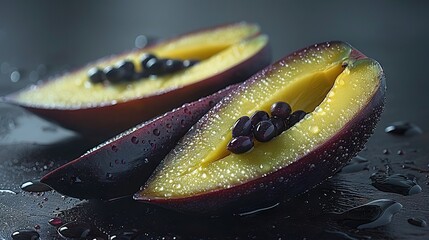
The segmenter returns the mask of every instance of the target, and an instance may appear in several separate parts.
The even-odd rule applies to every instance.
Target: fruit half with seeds
[[[194,101],[217,91],[229,85],[243,81],[270,63],[270,55],[267,36],[259,34],[259,27],[253,24],[245,23],[237,23],[198,31],[180,36],[142,49],[100,60],[81,69],[7,96],[3,100],[22,107],[44,118],[57,123],[62,126],[86,135],[97,136],[112,136],[135,125],[178,107],[185,103]],[[163,70],[161,75],[145,74],[143,60],[149,53],[154,55],[168,65],[168,62],[188,63],[186,68],[177,71]],[[105,73],[93,71],[95,69],[104,69]],[[132,77],[127,71],[136,71]],[[191,60],[198,60],[197,64],[193,64]],[[125,80],[119,79],[122,74]]]
[[[41,181],[62,194],[73,197],[84,199],[111,199],[126,196],[130,196],[137,191],[142,184],[148,179],[156,167],[174,146],[179,139],[212,107],[237,86],[233,85],[211,95],[173,110],[155,119],[139,125],[94,148],[82,156],[58,168],[44,176]]]
[[[308,47],[293,53],[258,73],[242,84],[200,119],[197,123],[181,140],[178,144],[166,157],[148,181],[134,197],[137,200],[162,206],[180,211],[198,213],[244,211],[256,206],[278,200],[282,197],[291,198],[319,184],[334,174],[362,148],[373,131],[383,109],[386,87],[382,68],[376,61],[366,57],[345,42],[327,42]],[[272,104],[281,101],[289,103],[293,111],[303,110],[306,116],[293,126],[267,142],[256,142],[251,151],[240,154],[233,154],[226,149],[232,137],[231,128],[237,119],[243,116],[249,116],[257,111],[269,112]]]

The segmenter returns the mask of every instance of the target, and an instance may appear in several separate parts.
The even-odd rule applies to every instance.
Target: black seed
[[[150,76],[150,74],[145,71],[141,72],[135,72],[132,79],[138,80],[139,79],[146,78]]]
[[[240,117],[235,123],[232,130],[232,137],[234,138],[240,136],[248,136],[251,134],[252,126],[250,119],[248,116],[242,116],[244,117]]]
[[[289,104],[285,102],[275,102],[271,107],[271,115],[275,117],[282,118],[280,119],[286,120],[289,116],[291,113],[291,108]]]
[[[252,138],[248,136],[239,136],[235,138],[234,138],[228,143],[227,148],[227,149],[233,153],[238,154],[244,153],[249,151],[253,148],[254,144]]]
[[[287,129],[291,127],[297,123],[304,118],[307,113],[306,112],[301,110],[297,110],[290,115],[286,121],[286,127]]]
[[[188,68],[194,66],[196,64],[200,62],[197,60],[184,60],[182,63],[184,68]]]
[[[100,83],[104,81],[106,77],[104,72],[101,69],[97,68],[91,68],[88,72],[88,74],[89,78],[92,83]]]
[[[270,120],[274,126],[276,130],[276,136],[281,134],[282,132],[286,130],[286,126],[284,120],[281,118],[276,117],[272,117]]]
[[[250,120],[251,119],[252,126],[255,126],[260,122],[264,120],[269,120],[269,116],[267,112],[263,111],[257,111],[251,116]]]
[[[149,53],[145,54],[144,53],[140,59],[140,62],[142,69],[146,69],[147,64],[149,60],[158,58],[154,55]]]
[[[117,68],[119,71],[120,78],[124,80],[132,80],[134,76],[135,71],[135,67],[133,62],[129,61],[121,61],[121,62],[117,64]]]
[[[166,60],[164,59],[151,58],[147,63],[145,69],[150,75],[162,75],[164,70],[164,67]]]
[[[107,80],[112,83],[119,83],[121,80],[120,72],[117,68],[110,66],[109,66],[104,69],[104,72]]]
[[[23,230],[18,230],[13,232],[11,235],[12,239],[15,240],[39,240],[40,238],[40,236],[38,232],[34,230],[26,229],[21,229]]]
[[[168,73],[173,73],[183,69],[183,65],[182,61],[173,59],[167,59],[165,62],[164,66],[163,73],[167,74]]]
[[[264,121],[261,121],[254,127],[253,132],[255,139],[259,141],[260,142],[267,142],[274,138],[276,135],[276,131],[275,127],[271,121],[267,120],[262,120]]]

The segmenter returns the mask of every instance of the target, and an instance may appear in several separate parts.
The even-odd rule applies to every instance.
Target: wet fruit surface
[[[59,136],[61,131],[48,135],[46,131],[33,137],[35,118],[3,105],[1,111],[0,188],[18,193],[0,192],[0,238],[9,239],[13,230],[32,227],[36,224],[41,224],[40,234],[42,239],[60,239],[55,228],[48,224],[49,219],[59,214],[67,221],[90,221],[111,235],[136,228],[142,239],[301,239],[320,239],[324,235],[328,239],[427,239],[428,227],[420,227],[410,224],[407,220],[411,218],[420,218],[428,221],[429,214],[427,204],[429,190],[426,177],[428,168],[427,133],[429,115],[424,106],[428,101],[426,74],[427,56],[424,52],[427,46],[428,33],[426,4],[389,4],[388,11],[380,11],[387,7],[379,1],[374,1],[369,4],[355,4],[352,11],[339,0],[330,4],[320,3],[318,11],[303,15],[301,10],[308,9],[308,4],[304,3],[267,5],[266,3],[250,4],[246,11],[227,11],[197,22],[202,26],[212,19],[224,20],[224,14],[231,19],[255,19],[269,27],[274,41],[273,48],[278,57],[295,46],[299,46],[304,42],[311,42],[309,35],[322,28],[324,36],[348,36],[350,41],[378,57],[388,70],[389,84],[389,94],[384,116],[374,136],[359,155],[368,160],[369,170],[346,173],[341,172],[309,193],[287,204],[283,202],[274,208],[241,217],[204,219],[173,214],[161,209],[140,206],[130,201],[99,203],[69,198],[62,198],[60,194],[48,192],[43,196],[20,191],[20,185],[25,181],[39,178],[49,170],[79,156],[94,145],[81,138],[64,138],[48,146],[39,142],[51,135]],[[341,212],[383,197],[392,199],[404,205],[403,209],[394,216],[391,223],[380,228],[359,230],[340,225],[324,216],[328,212]],[[380,191],[371,185],[370,175],[379,169],[386,170],[400,174],[414,174],[422,188],[422,193],[407,196]],[[410,138],[397,137],[384,133],[384,128],[398,120],[408,120],[415,123],[425,131],[422,135]],[[188,22],[173,24],[169,21],[159,21],[154,23],[157,27],[189,29]],[[94,24],[87,27],[75,16],[68,18],[84,31],[81,36],[86,39],[85,33],[98,30]],[[80,63],[93,58],[98,50],[74,54]],[[8,73],[1,73],[0,91],[6,93],[13,88],[2,88],[10,81]],[[142,11],[145,5],[133,12],[142,15],[142,19],[157,18],[160,12],[149,12],[143,16]],[[114,23],[125,23],[120,27],[128,30],[129,19],[122,15]],[[90,17],[101,12],[106,13],[106,8],[100,5],[90,12]],[[14,132],[20,130],[29,125],[26,136],[18,138]],[[100,48],[109,49],[110,41],[95,42]],[[201,15],[189,7],[190,21]],[[357,29],[367,29],[370,35],[355,35]],[[18,47],[37,42],[37,37],[25,39],[26,43]],[[1,31],[2,45],[7,44],[8,35]],[[171,17],[182,17],[182,11],[171,11]],[[21,79],[15,86],[26,81],[23,73],[20,69]],[[125,11],[132,10],[128,4],[120,4]],[[277,29],[273,27],[288,22],[295,22]],[[303,29],[296,19],[307,21]],[[42,208],[38,207],[46,196],[50,200],[44,203]],[[259,12],[265,6],[273,12]],[[396,155],[399,149],[405,151],[404,155]],[[184,3],[170,4],[184,8]],[[281,11],[278,17],[267,18]],[[139,21],[137,28],[139,33],[142,26]],[[388,149],[390,154],[383,154],[383,149]],[[84,3],[74,4],[78,9]],[[120,10],[115,8],[113,12],[117,14]],[[215,10],[221,8],[212,4]],[[20,18],[26,15],[14,14]],[[234,3],[233,7],[243,8]],[[31,68],[26,74],[33,73]],[[52,64],[55,60],[43,64]],[[16,117],[17,111],[21,117]]]
[[[55,192],[35,193],[23,192],[17,195],[6,193],[0,193],[0,213],[5,216],[0,224],[0,236],[8,239],[14,231],[38,224],[41,226],[39,233],[42,239],[60,239],[55,227],[48,222],[51,218],[59,216],[62,224],[74,221],[89,224],[93,223],[111,236],[116,235],[125,235],[134,234],[144,239],[161,239],[165,237],[187,239],[209,238],[214,239],[276,239],[280,238],[285,239],[320,239],[319,236],[326,236],[329,240],[336,236],[358,239],[425,239],[429,231],[428,227],[421,227],[409,223],[407,219],[418,218],[427,222],[428,211],[426,199],[429,195],[429,188],[427,175],[429,170],[426,155],[426,143],[417,138],[408,138],[407,141],[384,133],[382,126],[359,155],[367,161],[368,170],[354,171],[349,173],[341,172],[311,191],[295,199],[281,201],[268,206],[263,206],[240,216],[212,218],[188,216],[150,206],[143,206],[129,199],[120,199],[108,202],[86,201],[65,197]],[[42,171],[47,171],[79,155],[93,145],[80,138],[71,138],[52,146],[28,144],[3,146],[0,152],[9,162],[2,161],[0,169],[3,189],[8,189],[18,192],[21,184],[26,180],[39,178]],[[389,224],[378,228],[357,229],[343,225],[331,216],[332,212],[341,213],[374,200],[388,198],[396,201],[403,205],[402,210],[395,214]],[[422,188],[422,193],[405,196],[400,194],[381,191],[371,185],[370,176],[379,170],[387,171],[391,174],[414,174]],[[14,176],[21,173],[24,166],[26,170],[24,178],[14,182]],[[398,148],[408,152],[404,155],[396,155]],[[382,152],[387,148],[392,153],[387,155]],[[50,159],[55,159],[54,166],[50,167]],[[17,112],[9,110],[7,113],[13,116]],[[37,165],[34,161],[34,153],[38,156]],[[13,163],[12,159],[18,159],[20,163]],[[386,119],[385,124],[392,122]],[[33,166],[38,166],[34,171]],[[409,167],[404,169],[402,165]]]
[[[286,195],[292,197],[305,189],[309,189],[332,175],[363,147],[379,119],[384,104],[385,82],[382,68],[376,61],[369,58],[354,59],[352,46],[342,42],[325,42],[304,48],[284,57],[240,85],[215,107],[200,119],[194,127],[195,131],[188,132],[168,155],[141,190],[134,195],[134,199],[154,204],[180,211],[207,214],[217,212],[238,211],[245,210],[249,205],[272,201],[281,196]],[[236,119],[252,113],[253,135],[256,141],[252,151],[245,154],[235,154],[227,151],[232,146],[227,143],[236,143],[229,132]],[[288,130],[282,132],[272,123],[268,111],[287,121]],[[343,61],[351,62],[344,68]],[[319,169],[311,174],[312,168]],[[290,116],[291,109],[296,109]],[[288,181],[278,181],[283,178]]]
[[[259,70],[268,65],[271,58],[267,36],[260,34],[260,29],[258,25],[241,22],[233,24],[216,27],[178,36],[143,49],[139,49],[87,64],[87,66],[36,85],[31,85],[27,88],[3,98],[2,100],[22,107],[31,112],[66,128],[88,136],[97,136],[101,139],[107,139],[138,124],[167,112],[185,103],[190,102],[211,94],[229,85],[244,81]]]

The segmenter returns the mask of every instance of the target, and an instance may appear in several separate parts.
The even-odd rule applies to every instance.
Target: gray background
[[[311,44],[328,40],[342,40],[348,42],[382,64],[387,75],[389,91],[388,100],[392,106],[406,106],[427,103],[429,99],[426,89],[428,85],[426,76],[429,36],[429,4],[425,1],[231,1],[220,0],[214,1],[200,1],[196,0],[180,1],[47,1],[1,1],[0,16],[0,63],[5,62],[12,66],[24,70],[23,76],[38,68],[39,64],[44,64],[57,71],[71,69],[85,64],[100,57],[120,52],[134,47],[134,38],[141,34],[162,38],[170,37],[182,33],[209,26],[242,20],[259,23],[263,31],[271,37],[274,59],[279,58],[294,50]],[[20,88],[29,83],[10,84],[8,71],[1,74],[0,93],[6,93]],[[401,108],[401,113],[420,123],[423,120],[414,118],[410,108]]]

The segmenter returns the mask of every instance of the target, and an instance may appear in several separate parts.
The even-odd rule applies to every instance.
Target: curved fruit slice
[[[327,42],[299,50],[258,73],[240,86],[205,115],[166,157],[141,191],[134,195],[135,199],[182,211],[201,213],[225,211],[230,208],[237,210],[277,199],[281,196],[292,197],[313,187],[334,174],[363,147],[378,121],[384,105],[385,85],[383,70],[376,61],[367,58],[344,42]],[[309,114],[295,125],[267,143],[257,143],[251,152],[241,154],[233,154],[227,151],[227,145],[231,138],[231,128],[238,118],[245,115],[249,116],[257,110],[269,111],[271,104],[281,101],[289,103],[294,111],[303,110]]]
[[[236,84],[199,100],[182,106],[155,119],[137,126],[100,145],[77,159],[68,163],[49,173],[40,180],[62,194],[78,198],[89,199],[110,199],[133,194],[144,184],[159,163],[176,144],[179,139],[212,107],[236,87]]]
[[[64,127],[87,135],[112,136],[137,124],[166,112],[187,102],[191,102],[215,92],[231,84],[243,81],[270,63],[270,56],[267,36],[259,36],[259,27],[253,24],[243,23],[237,23],[186,34],[141,50],[135,51],[101,60],[91,64],[77,71],[69,73],[40,85],[34,86],[6,97],[7,102],[18,105],[48,120],[55,122]],[[164,75],[143,77],[135,81],[125,81],[117,84],[101,83],[92,83],[88,76],[88,70],[96,67],[101,69],[111,66],[122,60],[129,60],[134,63],[136,72],[143,73],[140,60],[145,53],[155,54],[159,58],[177,59],[181,60],[194,59],[199,60],[198,64],[177,72]]]

